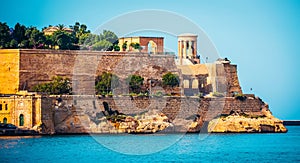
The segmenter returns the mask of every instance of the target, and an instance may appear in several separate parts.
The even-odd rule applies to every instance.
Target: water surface
[[[300,126],[288,126],[289,133],[243,134],[211,134],[204,138],[198,134],[192,134],[180,135],[176,134],[164,135],[130,135],[126,134],[122,135],[99,135],[95,136],[85,135],[45,136],[34,137],[30,136],[24,137],[0,137],[0,160],[6,162],[63,162],[67,161],[78,162],[119,162],[128,161],[151,162],[170,161],[191,162],[239,162],[243,161],[254,162],[296,162],[300,162]],[[175,144],[173,140],[178,140]]]

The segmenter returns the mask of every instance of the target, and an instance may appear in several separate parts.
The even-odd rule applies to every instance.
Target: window
[[[24,124],[24,115],[22,114],[20,114],[19,119],[19,126],[23,126]]]
[[[0,111],[2,111],[2,104],[0,104]]]
[[[5,104],[5,110],[8,110],[8,104]]]
[[[191,81],[187,80],[184,80],[183,82],[184,88],[189,88],[189,82]]]
[[[3,119],[3,123],[6,124],[7,122],[7,118],[5,116]]]

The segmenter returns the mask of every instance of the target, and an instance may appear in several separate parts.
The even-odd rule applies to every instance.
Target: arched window
[[[157,46],[155,42],[151,40],[148,42],[148,53],[151,54],[156,54],[157,50]]]
[[[198,87],[198,80],[196,79],[195,78],[192,82],[192,88],[197,89]]]
[[[189,80],[184,80],[183,82],[184,88],[189,88]]]
[[[3,123],[6,124],[7,122],[7,118],[5,116],[3,119]]]
[[[22,114],[20,114],[19,119],[19,126],[24,126],[24,115]]]

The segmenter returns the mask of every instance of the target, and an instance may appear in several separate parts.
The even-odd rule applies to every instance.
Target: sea
[[[98,135],[64,135],[42,136],[4,136],[0,137],[0,161],[3,162],[93,162],[273,162],[300,162],[300,126],[287,126],[289,132],[285,133],[279,133],[231,134],[187,134],[183,133],[179,134],[148,134],[134,135],[130,134]]]

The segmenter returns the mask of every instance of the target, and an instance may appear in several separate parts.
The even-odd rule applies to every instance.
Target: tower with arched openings
[[[190,62],[193,64],[199,64],[200,62],[199,58],[197,56],[197,40],[198,36],[195,34],[187,33],[182,34],[178,35],[178,52],[179,64],[182,65],[189,64]]]

